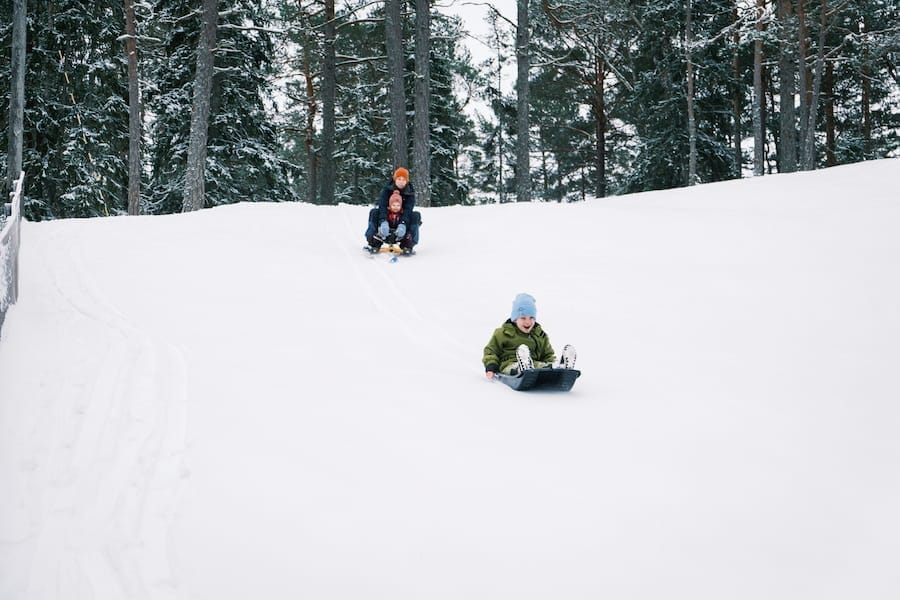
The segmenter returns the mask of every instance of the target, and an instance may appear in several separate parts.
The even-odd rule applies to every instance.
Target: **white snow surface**
[[[160,599],[474,599],[897,600],[900,585],[900,160],[884,160],[806,173],[773,176],[565,205],[534,203],[424,209],[419,254],[393,262],[361,252],[368,206],[244,203],[181,215],[23,223],[20,300],[9,312],[0,340],[0,599]],[[523,393],[485,378],[481,350],[520,291],[536,296],[539,320],[558,352],[566,342],[575,345],[582,376],[570,393]]]

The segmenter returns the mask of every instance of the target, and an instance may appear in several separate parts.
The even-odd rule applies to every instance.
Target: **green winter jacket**
[[[540,324],[536,323],[530,334],[523,333],[511,320],[507,320],[503,325],[496,329],[484,349],[483,356],[484,371],[508,373],[509,368],[516,366],[516,350],[520,344],[524,344],[529,348],[534,365],[539,368],[552,365],[557,360],[548,336],[543,330]]]

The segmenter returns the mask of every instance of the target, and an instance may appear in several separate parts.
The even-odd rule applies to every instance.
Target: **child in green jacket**
[[[510,318],[493,332],[492,337],[484,348],[483,363],[487,377],[492,378],[496,372],[515,376],[527,369],[552,367],[557,360],[548,336],[536,320],[536,300],[528,294],[520,293],[514,299]],[[575,352],[572,346],[566,345],[563,350],[558,368],[574,368]]]

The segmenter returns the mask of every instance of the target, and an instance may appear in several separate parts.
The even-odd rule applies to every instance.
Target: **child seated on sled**
[[[401,167],[394,172],[391,182],[382,190],[377,206],[370,211],[368,227],[365,234],[370,251],[377,251],[383,243],[397,244],[406,252],[412,252],[412,248],[418,243],[418,229],[421,222],[421,214],[413,210],[415,203],[414,189],[408,179],[409,175],[408,170]]]
[[[402,197],[396,189],[388,199],[388,209],[385,219],[374,233],[367,235],[369,246],[373,251],[378,250],[383,243],[398,244],[403,249],[412,248],[412,240],[411,233],[407,231],[406,223],[402,222]]]
[[[556,356],[547,334],[536,320],[536,300],[528,294],[521,293],[516,296],[513,302],[510,318],[493,332],[492,337],[484,348],[483,363],[487,377],[491,378],[497,373],[509,375],[519,375],[526,369],[554,367]],[[565,345],[557,368],[574,368],[576,355],[573,346]]]

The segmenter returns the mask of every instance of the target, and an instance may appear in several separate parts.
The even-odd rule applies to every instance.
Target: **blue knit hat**
[[[512,309],[510,319],[514,322],[517,318],[524,317],[531,317],[536,318],[536,309],[535,300],[531,295],[524,293],[520,293],[515,298],[512,305]]]

